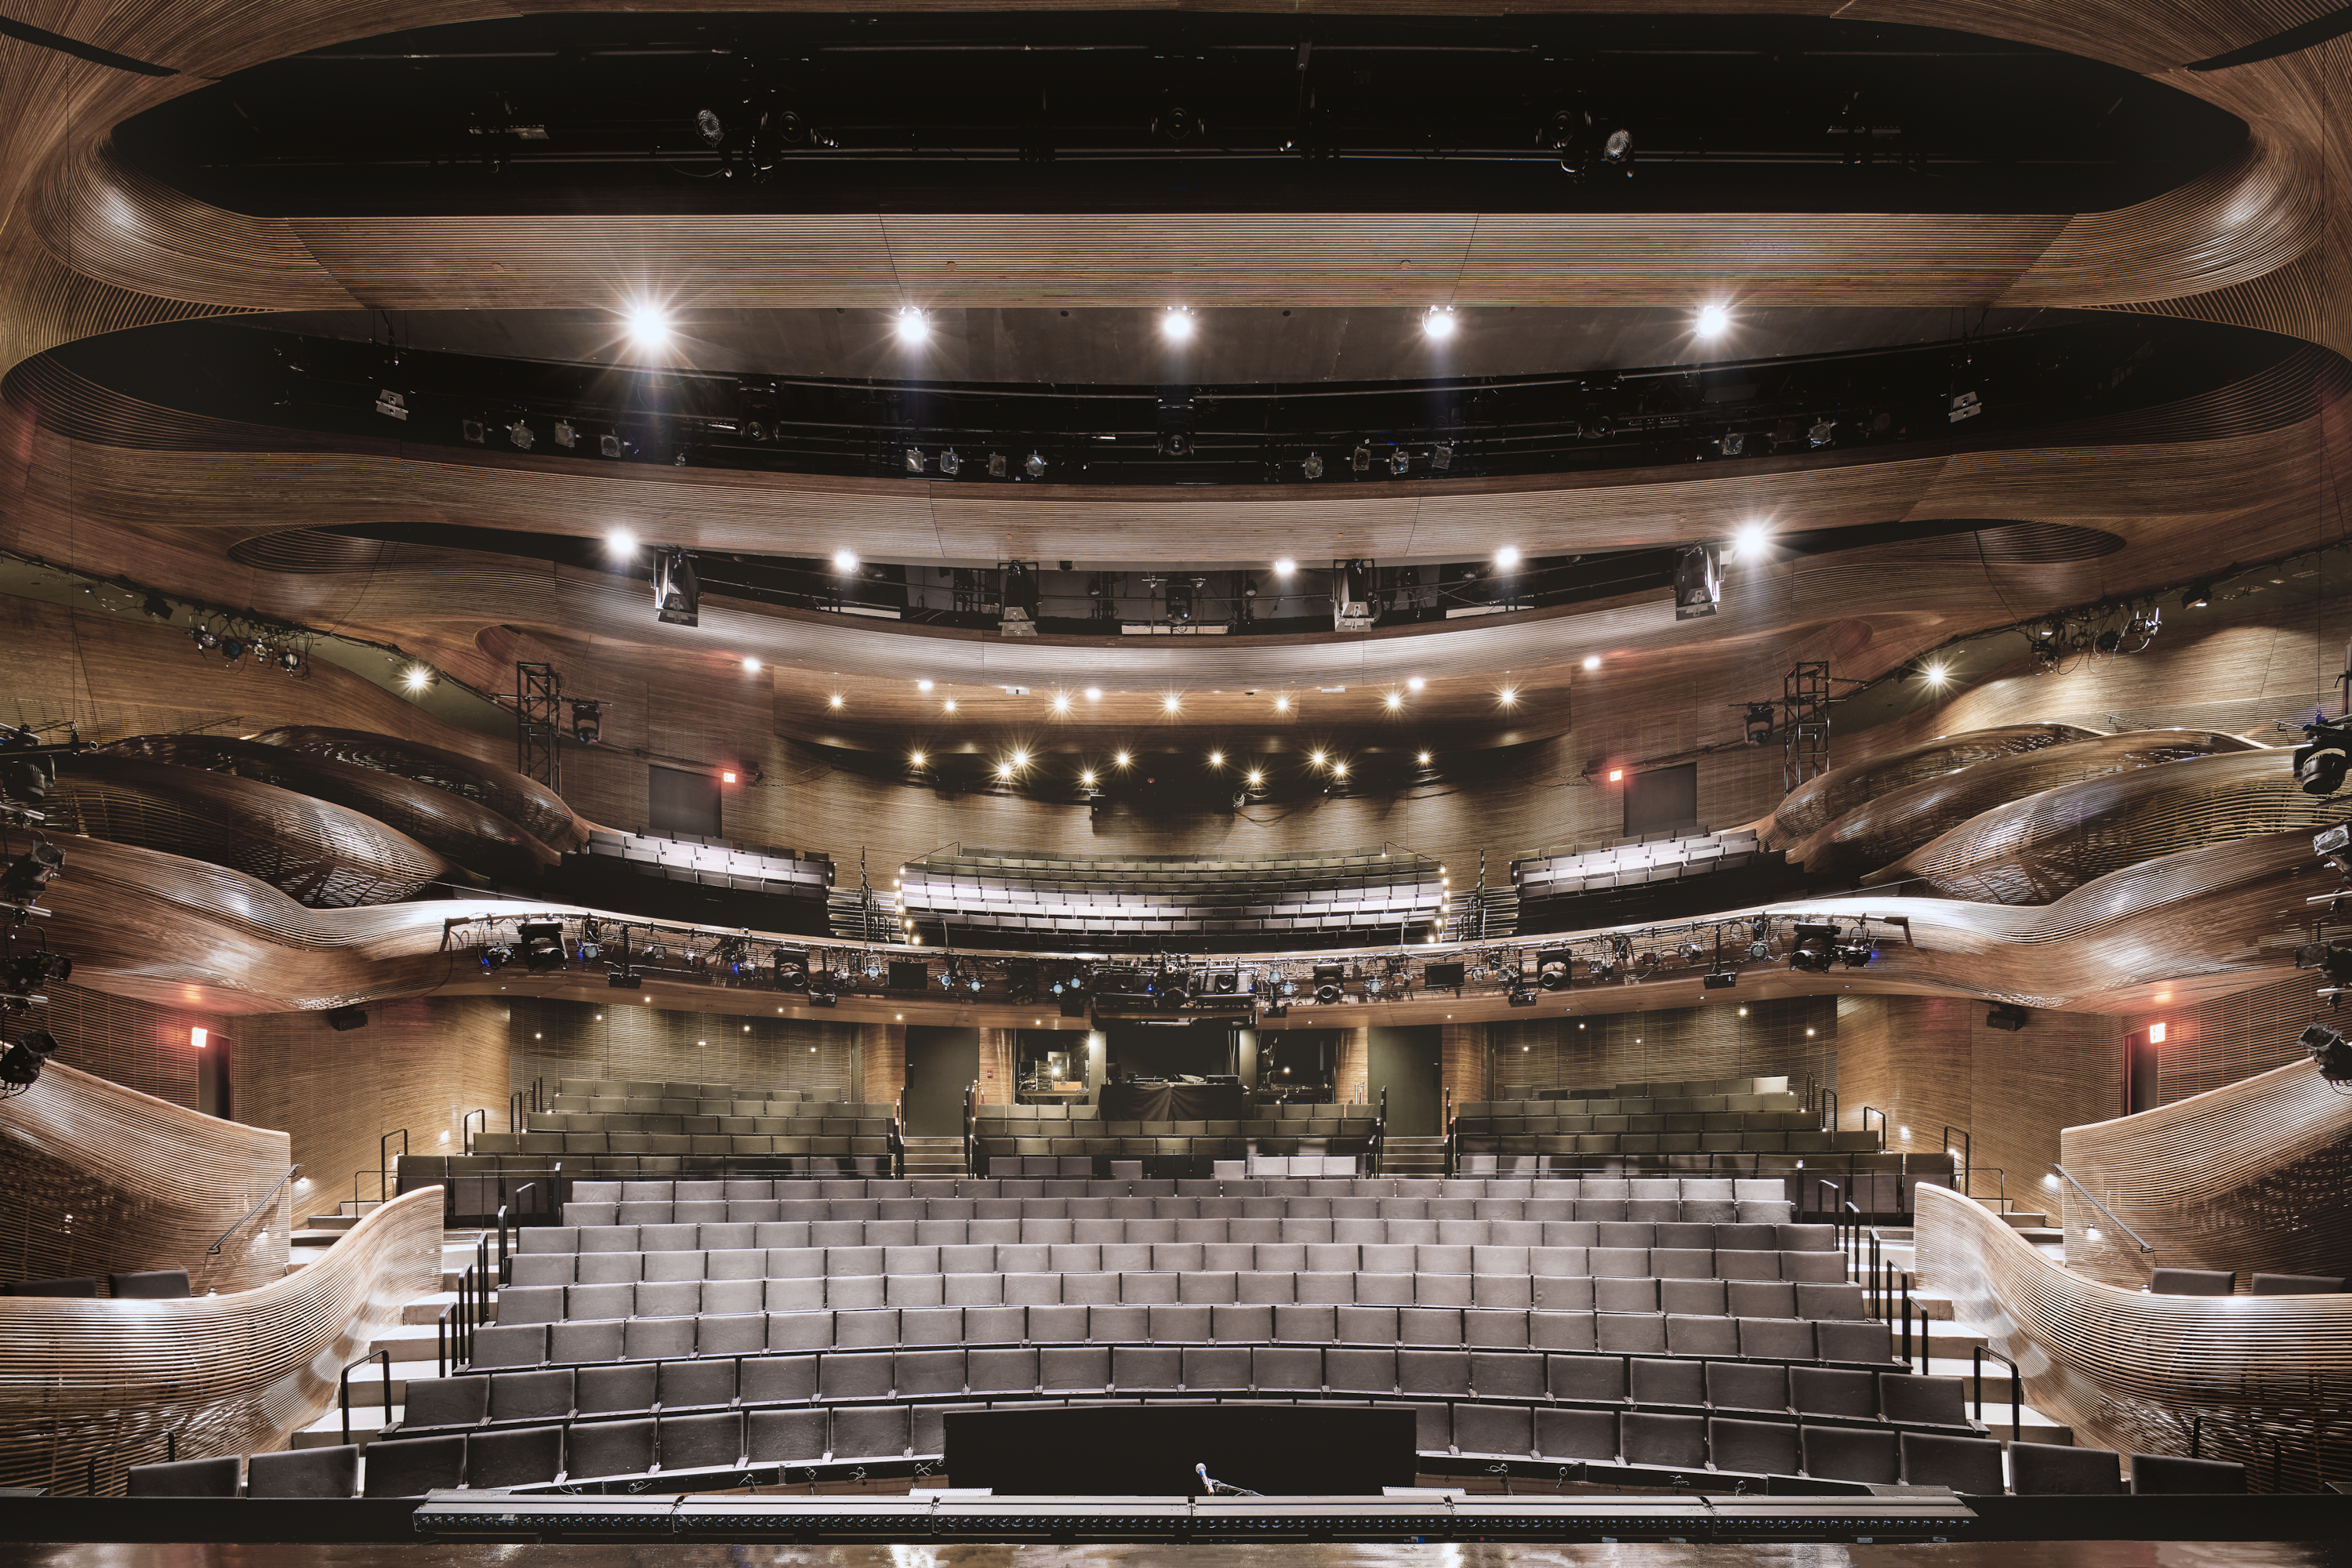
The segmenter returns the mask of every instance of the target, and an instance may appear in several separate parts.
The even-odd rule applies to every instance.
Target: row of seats
[[[1012,1179],[965,1176],[776,1182],[758,1177],[582,1180],[571,1184],[570,1197],[594,1202],[779,1198],[821,1198],[831,1200],[932,1198],[1262,1197],[1300,1200],[1283,1212],[1294,1217],[1332,1214],[1313,1205],[1317,1201],[1358,1198],[1478,1199],[1483,1198],[1769,1199],[1788,1196],[1781,1178],[1591,1176],[1543,1179],[1462,1177],[1370,1176],[1343,1180],[1265,1179],[1225,1175],[1202,1178]],[[1474,1217],[1450,1212],[1437,1217]]]
[[[1465,1151],[1550,1155],[1628,1155],[1717,1153],[1864,1153],[1884,1152],[1883,1137],[1875,1131],[1758,1130],[1643,1133],[1625,1132],[1483,1133],[1457,1131],[1457,1142]]]
[[[796,1108],[796,1114],[760,1115],[681,1115],[554,1110],[526,1112],[523,1131],[595,1132],[657,1131],[694,1134],[764,1132],[803,1136],[886,1136],[893,1124],[891,1116],[860,1117],[835,1113],[846,1108],[812,1106]]]
[[[1784,1074],[1760,1077],[1673,1080],[1644,1080],[1608,1086],[1551,1087],[1534,1090],[1537,1100],[1604,1099],[1641,1100],[1733,1095],[1790,1095],[1791,1080]]]
[[[1011,1119],[984,1112],[972,1120],[975,1132],[983,1138],[1209,1137],[1365,1137],[1377,1125],[1377,1115],[1340,1116],[1338,1107],[1316,1107],[1327,1115],[1239,1120],[1210,1120],[1156,1122],[1106,1120],[1090,1116],[1034,1121]]]
[[[623,862],[642,872],[656,872],[710,885],[792,897],[815,897],[833,883],[835,872],[830,860],[772,850],[688,839],[593,831],[579,855]]]
[[[720,1094],[710,1096],[668,1096],[557,1092],[549,1098],[548,1110],[570,1113],[727,1116],[830,1116],[887,1115],[892,1108],[885,1104],[877,1109],[794,1090],[772,1090],[753,1095],[727,1091],[719,1085]]]
[[[1259,1119],[1280,1121],[1331,1120],[1376,1121],[1380,1109],[1371,1103],[1288,1102],[1261,1102],[1258,1112]],[[1012,1121],[1087,1120],[1096,1118],[1096,1109],[1086,1105],[1055,1101],[1035,1103],[983,1104],[975,1112],[981,1120]],[[1155,1130],[1164,1126],[1171,1131],[1183,1131],[1192,1123],[1151,1124]]]
[[[614,1096],[662,1099],[735,1099],[742,1092],[735,1085],[670,1080],[624,1080],[576,1078],[559,1079],[556,1090],[559,1095],[580,1096]],[[798,1100],[803,1096],[798,1089],[761,1090],[764,1096]]]
[[[1819,1291],[1833,1313],[1818,1318],[1345,1305],[1327,1302],[1239,1303],[1173,1302],[850,1308],[499,1323],[473,1330],[464,1360],[474,1369],[856,1349],[1013,1343],[1273,1343],[1427,1347],[1637,1356],[1882,1363],[1889,1358],[1888,1327],[1862,1316],[1858,1287],[1782,1286],[1755,1304],[1793,1315],[1808,1291]]]
[[[1418,1247],[1423,1258],[1518,1257],[1523,1273],[1528,1258],[1583,1262],[1595,1254],[1616,1258],[1655,1250],[1712,1258],[1724,1268],[1739,1259],[1792,1255],[1835,1258],[1828,1228],[1769,1220],[1724,1222],[1284,1219],[1026,1219],[701,1220],[525,1227],[520,1234],[520,1253],[638,1253],[810,1249],[869,1252],[877,1261],[898,1248],[909,1268],[919,1249],[996,1247],[1007,1258],[1015,1247],[1087,1247],[1125,1267],[1141,1267],[1138,1246],[1210,1247],[1200,1256],[1229,1259],[1222,1268],[1244,1268],[1255,1248],[1274,1244],[1310,1245],[1331,1269],[1363,1268],[1356,1258],[1402,1258],[1398,1247]],[[766,1205],[753,1203],[667,1205],[756,1211]],[[569,1205],[594,1212],[609,1205]],[[1057,1200],[997,1200],[1046,1204]]]
[[[1329,856],[1244,858],[1152,857],[1084,857],[965,851],[955,855],[923,857],[900,868],[901,881],[912,870],[953,879],[1002,881],[1013,879],[1056,879],[1083,884],[1109,883],[1152,887],[1296,882],[1345,885],[1349,882],[1392,880],[1401,875],[1441,877],[1444,868],[1421,856],[1369,850]]]
[[[1809,1110],[1798,1096],[1785,1091],[1675,1096],[1620,1096],[1607,1090],[1570,1098],[1565,1094],[1546,1098],[1488,1101],[1466,1101],[1457,1109],[1457,1117],[1475,1121],[1496,1117],[1545,1117],[1559,1115],[1660,1115],[1801,1112]]]
[[[102,1278],[108,1294],[116,1299],[179,1299],[191,1295],[190,1278],[185,1268],[115,1272]],[[95,1298],[100,1295],[101,1278],[96,1275],[0,1282],[0,1296]]]
[[[1638,840],[1621,839],[1610,845],[1513,860],[1511,872],[1514,882],[1523,888],[1570,877],[1585,877],[1632,870],[1685,866],[1695,868],[1752,856],[1760,850],[1757,830],[1740,827],[1720,835],[1701,831],[1663,837],[1646,836]]]
[[[481,1132],[474,1135],[472,1152],[484,1154],[639,1154],[680,1156],[745,1157],[789,1156],[829,1160],[888,1156],[890,1139],[887,1133],[869,1135],[685,1134],[612,1132]]]
[[[514,1427],[489,1426],[377,1440],[362,1452],[352,1446],[252,1456],[245,1495],[259,1498],[416,1497],[448,1489],[499,1489],[606,1477],[672,1474],[724,1487],[742,1467],[944,1457],[945,1416],[992,1408],[985,1403],[719,1410],[618,1421],[575,1420]],[[1883,1435],[1854,1427],[1656,1413],[1538,1409],[1457,1401],[1446,1407],[1444,1452],[1738,1475],[1804,1475],[1818,1479],[1942,1486],[1972,1496],[2000,1492],[2002,1445],[1981,1438],[1913,1431],[1897,1432],[1891,1476]],[[2010,1488],[2018,1495],[2101,1495],[2125,1490],[2118,1452],[2017,1442],[2007,1447]],[[127,1489],[134,1498],[236,1497],[240,1459],[233,1455],[131,1468]],[[2244,1468],[2230,1462],[2131,1455],[2130,1490],[2137,1494],[2212,1494],[2245,1491]],[[1431,1452],[1437,1415],[1418,1404],[1416,1447]],[[1517,1448],[1524,1415],[1528,1444]]]
[[[1496,1133],[1745,1131],[1821,1131],[1821,1117],[1802,1109],[1618,1114],[1595,1112],[1558,1113],[1573,1102],[1553,1102],[1537,1114],[1481,1114],[1466,1109],[1455,1117],[1455,1131]],[[1619,1102],[1592,1101],[1585,1103],[1598,1107]]]

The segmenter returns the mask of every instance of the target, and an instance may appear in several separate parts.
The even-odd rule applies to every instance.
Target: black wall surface
[[[1408,1408],[1157,1405],[1034,1410],[1008,1409],[950,1414],[945,1417],[947,1469],[958,1487],[986,1487],[1001,1495],[1186,1496],[1204,1491],[1193,1466],[1203,1463],[1215,1479],[1267,1495],[1379,1495],[1384,1486],[1411,1486],[1415,1473],[1415,1415]]]

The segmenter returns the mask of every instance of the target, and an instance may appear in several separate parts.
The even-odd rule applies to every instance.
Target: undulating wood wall
[[[1487,1026],[1482,1023],[1449,1023],[1441,1025],[1441,1067],[1443,1086],[1451,1094],[1455,1110],[1466,1101],[1489,1100],[1488,1084],[1490,1076],[1487,1046]]]
[[[1839,1086],[1840,1039],[1837,999],[1822,995],[1740,1002],[1734,991],[1727,1000],[1695,1006],[1600,1014],[1592,1008],[1610,1005],[1603,994],[1574,991],[1574,1013],[1554,1012],[1549,999],[1528,1016],[1486,1025],[1493,1048],[1492,1094],[1471,1098],[1507,1100],[1531,1098],[1543,1088],[1604,1086],[1662,1079],[1788,1076],[1793,1089],[1801,1093],[1809,1079],[1832,1089]]]
[[[47,1279],[176,1268],[187,1269],[194,1293],[246,1290],[283,1276],[288,1257],[289,1140],[285,1134],[209,1117],[53,1060],[26,1092],[0,1100],[0,1171],[5,1171],[8,1201],[0,1205],[0,1279]]]
[[[201,1054],[191,1041],[194,1027],[207,1030],[207,1049],[226,1049],[234,1059],[236,1026],[221,1015],[173,1008],[67,984],[51,983],[41,987],[49,999],[37,1022],[56,1036],[60,1047],[53,1060],[180,1106],[197,1110]]]
[[[2324,981],[2314,971],[2221,998],[2128,1015],[2121,1021],[2124,1033],[2134,1033],[2161,1022],[2167,1037],[2156,1046],[2158,1104],[2171,1103],[2305,1058],[2297,1037],[2315,1020],[2352,1035],[2352,1015],[2335,1011],[2315,991]],[[2124,1110],[2120,1076],[2114,1095],[2098,1121]]]

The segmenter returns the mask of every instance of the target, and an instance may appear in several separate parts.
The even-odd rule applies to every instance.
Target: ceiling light
[[[832,560],[836,572],[852,573],[858,569],[860,563],[859,558],[854,551],[843,547],[835,551]]]
[[[1101,689],[1097,687],[1090,687],[1085,689],[1084,695],[1090,701],[1099,700],[1102,695]]]
[[[1252,770],[1247,776],[1249,784],[1253,786],[1262,785],[1264,780],[1263,771]]]
[[[1444,340],[1453,336],[1457,324],[1452,307],[1432,307],[1423,316],[1423,328],[1425,335],[1433,340]]]
[[[955,699],[948,699],[942,704],[944,712],[951,713],[957,711],[958,704]]]
[[[1296,561],[1290,558],[1281,558],[1273,563],[1273,570],[1277,576],[1287,576],[1296,571]]]
[[[1624,776],[1622,768],[1615,768],[1610,770],[1608,773],[1608,782],[1614,784],[1622,782]]]
[[[1121,768],[1129,767],[1130,761],[1130,754],[1124,751],[1115,753],[1115,764]]]
[[[1516,546],[1506,545],[1496,550],[1494,556],[1494,563],[1498,568],[1507,571],[1517,567],[1521,558],[1520,552]]]
[[[1517,700],[1516,689],[1507,688],[1497,693],[1497,700],[1500,705],[1507,708],[1515,705]]]
[[[1012,763],[1016,769],[1025,767],[1029,761],[1029,753],[1024,749],[1016,749],[1011,755]]]
[[[1751,522],[1742,526],[1735,538],[1737,555],[1743,560],[1753,560],[1761,556],[1767,549],[1769,534],[1761,522]]]
[[[1180,698],[1173,693],[1164,696],[1162,704],[1164,712],[1172,713],[1178,712],[1180,706]]]
[[[1318,768],[1323,766],[1326,762],[1326,753],[1318,750],[1310,753],[1310,764]]]
[[[898,311],[895,331],[900,342],[910,345],[921,343],[928,339],[931,330],[925,312],[919,308],[908,306]]]
[[[649,348],[658,347],[667,342],[671,334],[671,328],[666,312],[657,306],[647,302],[640,302],[631,306],[626,316],[628,336],[639,346]]]
[[[1310,480],[1319,479],[1325,471],[1325,464],[1319,454],[1310,452],[1301,462],[1301,469],[1305,478]]]
[[[1345,778],[1348,772],[1348,764],[1343,762],[1335,762],[1332,766],[1332,771],[1336,777]]]
[[[1432,760],[1432,753],[1427,751],[1423,751],[1417,753],[1417,764],[1423,767],[1430,766]]]
[[[830,696],[828,701],[829,708],[838,710],[844,705],[844,697],[840,694],[836,693]]]
[[[1582,668],[1589,672],[1596,670],[1601,667],[1601,659],[1598,654],[1587,656],[1582,662]]]
[[[1193,312],[1182,307],[1171,307],[1163,314],[1161,321],[1161,332],[1171,342],[1182,342],[1190,341],[1194,334],[1195,323]]]
[[[742,662],[742,668],[748,673],[756,674],[761,669],[761,661],[756,658],[746,658]]]
[[[402,679],[406,689],[413,692],[421,692],[432,685],[434,678],[432,670],[424,664],[410,665],[403,673]]]
[[[637,547],[637,539],[632,531],[625,528],[612,530],[606,536],[605,546],[608,553],[617,558],[626,559],[633,556]]]
[[[1223,761],[1223,753],[1220,751],[1213,751],[1208,757],[1209,765],[1213,768],[1222,767]]]
[[[1391,711],[1398,710],[1402,706],[1403,699],[1402,693],[1392,690],[1384,697],[1384,707]]]
[[[928,679],[919,680],[919,691],[928,693],[934,689],[934,681]]]
[[[1703,306],[1698,311],[1696,326],[1696,334],[1702,338],[1713,338],[1727,331],[1731,321],[1727,307],[1713,303]]]
[[[1408,689],[1414,692],[1418,692],[1423,689],[1426,684],[1424,678],[1417,677],[1408,678],[1406,684]]]
[[[1279,696],[1276,699],[1275,706],[1277,712],[1288,712],[1292,704],[1287,696]]]
[[[922,751],[915,751],[909,754],[909,764],[918,769],[924,767],[927,758]]]
[[[1091,769],[1083,771],[1079,776],[1079,781],[1083,786],[1092,788],[1096,782],[1096,774]]]
[[[1923,677],[1927,685],[1939,688],[1944,685],[1948,678],[1948,671],[1945,666],[1937,664],[1927,667],[1923,672]]]
[[[1012,777],[1014,771],[1013,764],[1008,761],[999,764],[996,771],[999,779],[1008,779]]]
[[[1071,706],[1069,696],[1065,692],[1056,692],[1052,700],[1052,709],[1056,715],[1065,715],[1069,712]]]

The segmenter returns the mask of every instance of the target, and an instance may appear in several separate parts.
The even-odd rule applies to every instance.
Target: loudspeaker
[[[1423,983],[1425,989],[1457,988],[1465,984],[1466,964],[1461,962],[1432,963],[1425,965]]]
[[[1086,994],[1075,985],[1066,985],[1058,997],[1059,1016],[1065,1017],[1085,1017],[1087,1012],[1087,999]]]
[[[330,1027],[338,1032],[346,1032],[365,1027],[368,1022],[368,1016],[362,1008],[354,1005],[330,1009],[325,1016]]]
[[[926,964],[920,961],[907,961],[892,960],[887,963],[886,983],[887,989],[898,991],[920,991],[925,987],[928,976]]]

